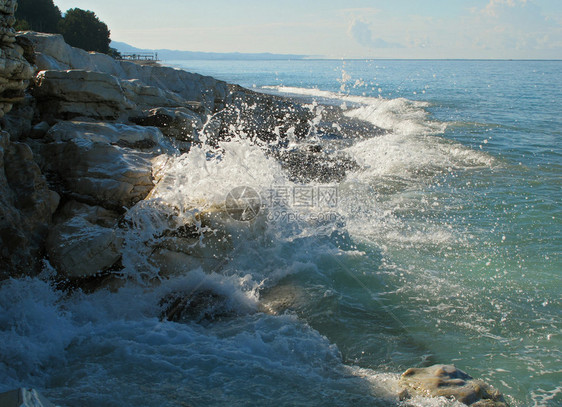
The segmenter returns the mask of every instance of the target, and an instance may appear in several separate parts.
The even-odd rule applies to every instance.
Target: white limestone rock
[[[117,119],[124,111],[134,109],[135,105],[125,97],[124,91],[116,77],[105,73],[79,70],[55,71],[41,71],[37,76],[34,94],[38,101],[41,110],[45,113],[49,113],[56,117],[70,118],[82,116],[103,119]]]
[[[426,368],[410,368],[403,373],[400,379],[400,384],[405,390],[403,397],[415,395],[419,395],[429,397],[441,397],[452,398],[460,402],[473,407],[508,407],[501,393],[481,380],[476,380],[461,370],[452,365],[434,365]]]
[[[152,175],[152,161],[162,153],[174,154],[177,152],[165,139],[158,129],[151,127],[132,126],[121,124],[78,122],[60,122],[51,128],[45,137],[46,144],[39,146],[44,169],[57,175],[63,184],[66,194],[82,201],[113,208],[130,207],[147,196],[154,186]]]
[[[114,76],[120,80],[139,80],[146,86],[150,86],[168,92],[174,93],[183,100],[200,102],[207,112],[213,112],[222,107],[229,92],[228,86],[225,82],[217,80],[211,77],[187,72],[175,68],[160,66],[146,66],[127,61],[118,61],[107,55],[93,52],[88,52],[67,45],[61,35],[38,33],[29,31],[19,34],[31,41],[35,47],[37,55],[36,64],[40,70],[63,70],[74,69],[101,72]]]
[[[78,70],[66,70],[62,71],[48,70],[39,72],[36,78],[35,96],[38,100],[40,109],[44,115],[49,114],[54,117],[68,119],[79,117],[87,117],[102,120],[127,119],[133,112],[160,106],[180,108],[189,106],[189,103],[175,93],[147,85],[137,79],[121,80],[110,74],[92,71]]]
[[[135,104],[137,108],[142,109],[151,108],[156,106],[171,107],[180,107],[187,106],[189,103],[175,93],[152,86],[145,85],[143,82],[137,79],[131,79],[129,80],[121,80],[120,83],[128,100]]]

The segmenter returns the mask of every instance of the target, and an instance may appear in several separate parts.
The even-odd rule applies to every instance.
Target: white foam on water
[[[94,406],[104,404],[161,406],[180,402],[214,404],[228,402],[249,404],[262,397],[266,401],[271,393],[278,403],[304,403],[312,397],[327,401],[336,399],[345,405],[353,405],[353,400],[371,404],[380,397],[363,386],[362,380],[345,375],[337,347],[293,315],[272,316],[253,312],[256,301],[255,290],[246,288],[250,280],[194,272],[190,275],[166,281],[152,290],[136,285],[128,285],[115,293],[101,290],[89,295],[78,292],[68,295],[56,291],[47,283],[38,279],[10,280],[0,284],[0,335],[3,345],[0,349],[0,392],[21,386],[38,388],[54,402],[69,405]],[[241,311],[238,317],[205,325],[171,322],[158,319],[161,312],[159,301],[166,293],[206,288],[227,296]]]
[[[429,114],[425,109],[431,104],[421,101],[414,101],[404,98],[386,99],[379,97],[356,96],[310,88],[303,88],[280,86],[265,86],[264,89],[271,90],[281,94],[296,95],[317,98],[321,101],[339,102],[347,111],[346,116],[370,122],[378,127],[400,134],[438,134],[444,132],[446,128],[446,123],[430,120]]]
[[[385,177],[410,180],[421,180],[428,175],[450,172],[456,170],[491,166],[494,161],[492,157],[486,154],[436,136],[416,136],[392,133],[368,139],[357,143],[344,151],[358,162],[362,169],[358,174],[354,174],[350,177],[358,176],[364,178]]]

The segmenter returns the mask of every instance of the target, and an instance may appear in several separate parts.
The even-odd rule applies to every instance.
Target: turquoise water
[[[562,401],[560,298],[561,277],[562,127],[560,106],[562,61],[306,61],[250,63],[211,63],[202,62],[184,62],[183,67],[205,73],[258,90],[263,87],[309,95],[316,94],[288,88],[315,89],[349,95],[428,102],[426,121],[437,121],[446,125],[446,129],[428,136],[454,141],[483,154],[482,161],[459,168],[445,168],[440,157],[410,157],[424,161],[395,191],[378,193],[377,186],[381,177],[372,176],[373,187],[360,199],[372,202],[371,208],[355,214],[358,223],[371,222],[377,227],[356,227],[354,238],[375,260],[350,267],[378,297],[374,303],[368,292],[360,287],[348,288],[350,300],[360,311],[353,319],[354,329],[350,335],[347,317],[339,325],[332,321],[318,322],[318,330],[337,343],[345,358],[361,366],[396,369],[428,359],[438,362],[453,362],[477,376],[484,378],[515,398],[520,405],[560,405]],[[388,320],[388,324],[370,323],[371,318]],[[370,119],[377,115],[376,109],[362,117]],[[385,309],[392,309],[392,318],[385,317]],[[396,176],[409,169],[397,167]],[[405,134],[416,137],[415,128]],[[386,215],[391,219],[382,227]],[[380,118],[375,118],[374,123],[385,122]],[[380,216],[381,209],[390,213]]]
[[[169,61],[173,65],[261,91],[343,106],[348,116],[363,119],[387,130],[383,135],[364,134],[339,149],[360,164],[342,182],[322,186],[337,189],[337,204],[331,207],[290,208],[291,218],[269,211],[252,223],[228,226],[232,244],[221,253],[229,260],[219,266],[186,265],[185,272],[153,288],[128,286],[116,293],[60,295],[41,279],[8,281],[0,287],[1,390],[23,385],[34,386],[62,405],[264,405],[400,405],[392,396],[398,375],[408,368],[449,362],[503,391],[512,406],[558,406],[562,404],[561,262],[562,240],[562,128],[560,100],[562,93],[562,61],[298,61]],[[167,170],[193,198],[218,203],[233,186],[249,185],[265,197],[271,189],[296,188],[282,168],[245,139],[224,144],[221,160],[210,162],[204,151],[193,150],[175,161]],[[202,286],[226,295],[237,316],[204,322],[178,323],[159,320],[158,302],[168,292]],[[277,298],[289,305],[274,314],[261,311]],[[414,406],[455,405],[445,400],[415,399]],[[160,193],[167,202],[176,202],[182,190]],[[321,107],[311,104],[311,109],[321,116]]]

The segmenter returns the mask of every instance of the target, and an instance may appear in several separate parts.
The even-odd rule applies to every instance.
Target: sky
[[[185,50],[189,51],[299,54],[332,58],[401,58],[562,59],[562,0],[161,0],[157,3],[152,0],[53,0],[63,13],[70,8],[76,7],[93,11],[110,27],[112,40],[123,42],[139,48]]]

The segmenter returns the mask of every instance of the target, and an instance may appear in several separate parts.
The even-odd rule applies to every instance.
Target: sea
[[[562,103],[562,61],[476,60],[373,60],[195,61],[164,61],[171,66],[215,77],[259,92],[290,97],[306,105],[314,115],[313,127],[323,119],[324,106],[341,106],[345,117],[363,120],[383,130],[341,140],[310,132],[314,142],[357,163],[339,180],[298,182],[278,161],[243,133],[220,144],[219,154],[204,143],[170,160],[162,171],[173,181],[156,193],[158,203],[182,209],[184,214],[228,213],[228,197],[248,203],[249,210],[200,227],[192,262],[183,262],[182,271],[148,284],[144,278],[126,282],[120,289],[60,291],[53,286],[49,261],[40,277],[5,280],[0,285],[0,391],[32,386],[60,406],[462,406],[451,400],[418,396],[403,402],[397,398],[400,374],[408,368],[450,363],[501,391],[511,406],[562,406]],[[131,208],[125,216],[137,227],[126,237],[130,254],[123,259],[129,276],[154,272],[146,263],[146,243],[161,236],[163,217],[155,215],[158,205],[145,204]],[[188,319],[169,320],[162,317],[162,299],[179,292],[199,296]]]

